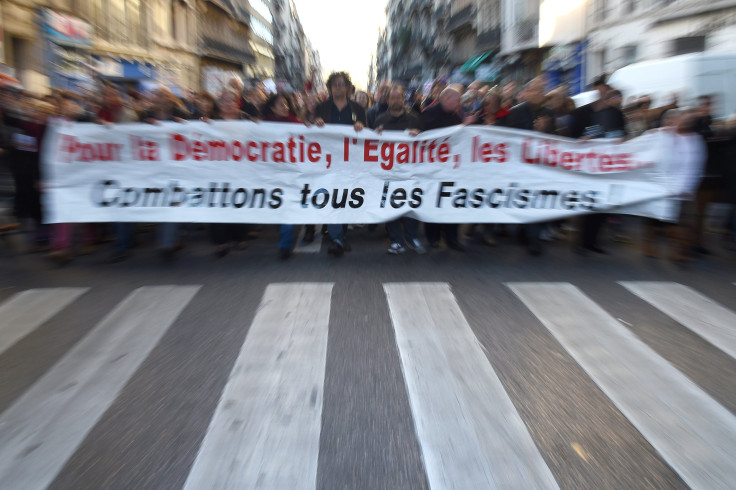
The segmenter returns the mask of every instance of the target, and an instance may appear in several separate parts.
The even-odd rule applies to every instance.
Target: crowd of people
[[[138,226],[130,223],[44,224],[43,179],[39,158],[46,126],[55,121],[75,121],[114,124],[166,121],[239,119],[313,125],[340,124],[353,126],[355,130],[418,132],[463,124],[502,126],[579,139],[606,138],[631,139],[651,130],[670,131],[675,137],[675,150],[667,168],[676,175],[679,216],[675,224],[643,219],[640,234],[634,231],[640,220],[598,213],[587,214],[574,223],[560,221],[512,227],[495,224],[473,224],[462,228],[457,224],[422,223],[407,217],[385,224],[389,253],[397,255],[411,249],[421,254],[443,245],[461,253],[469,237],[492,247],[501,236],[514,236],[533,256],[543,253],[544,242],[569,238],[579,253],[607,253],[601,241],[601,229],[608,226],[619,241],[630,241],[639,234],[644,255],[660,257],[658,246],[665,238],[669,243],[669,258],[684,264],[698,254],[709,254],[703,235],[708,204],[716,202],[731,204],[729,219],[723,224],[725,241],[733,248],[736,230],[736,118],[715,122],[710,115],[714,96],[703,94],[692,107],[681,107],[675,96],[668,104],[654,108],[647,94],[624,102],[622,94],[600,77],[593,84],[597,100],[578,107],[563,85],[548,92],[542,76],[521,85],[513,81],[498,86],[475,81],[465,86],[436,80],[427,91],[383,80],[373,95],[355,88],[347,73],[337,71],[327,79],[327,92],[268,92],[261,83],[245,84],[235,77],[217,94],[189,91],[181,98],[162,86],[147,94],[103,82],[98,93],[82,95],[60,90],[42,98],[20,91],[0,87],[0,164],[12,174],[14,189],[12,207],[13,219],[0,222],[0,234],[19,229],[30,233],[31,249],[47,251],[50,259],[64,264],[77,255],[91,252],[111,241],[110,262],[127,260],[135,246]],[[208,228],[215,257],[222,258],[254,234],[254,227],[247,224],[212,224]],[[180,223],[162,223],[155,226],[158,252],[163,260],[171,261],[183,246]],[[327,225],[320,230],[328,239],[327,253],[338,258],[352,249],[346,239],[349,225]],[[296,238],[294,225],[279,226],[278,257],[285,259],[292,255]],[[302,241],[309,244],[315,240],[316,226],[306,226]]]

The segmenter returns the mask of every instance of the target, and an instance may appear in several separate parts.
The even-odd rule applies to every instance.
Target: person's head
[[[238,94],[242,94],[244,85],[240,77],[234,76],[228,82],[226,88]]]
[[[353,85],[348,74],[344,72],[333,72],[329,77],[327,83],[327,87],[330,97],[339,99],[347,97],[349,92],[349,87]]]
[[[696,120],[699,116],[699,109],[691,108],[684,108],[680,110],[679,117],[677,123],[677,132],[681,134],[687,134],[695,132]]]
[[[445,83],[440,80],[438,80],[433,83],[430,93],[430,98],[436,100],[442,92],[447,86],[446,83]]]
[[[386,80],[380,82],[376,90],[375,95],[375,99],[377,103],[388,103],[389,89],[391,88],[391,84]]]
[[[495,119],[495,115],[501,110],[501,96],[495,91],[489,91],[483,99],[482,104],[484,117],[488,120],[491,118]]]
[[[240,110],[239,106],[240,98],[240,94],[232,90],[223,90],[218,102],[218,104],[220,115],[223,119],[238,119],[240,115]]]
[[[564,112],[566,103],[566,94],[561,88],[557,88],[545,94],[546,104],[548,108],[558,114]]]
[[[673,128],[678,127],[681,113],[681,110],[677,109],[669,109],[662,114],[661,121],[661,128]]]
[[[217,103],[214,97],[208,91],[202,90],[196,95],[195,102],[197,109],[198,113],[202,116],[211,118],[216,112]]]
[[[404,106],[406,98],[405,90],[403,86],[399,84],[395,84],[390,87],[387,97],[388,110],[391,114],[395,114],[397,115],[404,111]]]
[[[152,104],[155,109],[160,110],[165,110],[169,111],[173,109],[177,102],[177,98],[169,88],[161,86],[154,91],[152,99]]]
[[[290,99],[286,93],[278,92],[268,97],[263,107],[262,112],[265,117],[274,116],[278,118],[287,118],[289,115],[294,113]]]
[[[623,99],[622,93],[618,90],[614,89],[610,89],[606,94],[605,99],[607,106],[612,107],[618,108],[620,109],[622,105]]]
[[[455,84],[449,86],[442,91],[439,96],[439,102],[441,105],[443,110],[448,113],[457,111],[460,106],[461,102],[461,92]]]
[[[698,116],[702,117],[706,117],[711,115],[713,106],[713,96],[709,95],[702,95],[697,98],[697,110]]]
[[[119,105],[122,103],[122,100],[120,92],[116,86],[110,83],[105,83],[102,88],[102,101],[104,105],[109,107]]]
[[[370,103],[370,99],[368,95],[365,91],[360,90],[355,93],[354,97],[354,101],[359,104],[359,105],[365,109],[369,108]]]
[[[76,95],[67,91],[60,91],[57,96],[58,104],[58,115],[66,119],[73,120],[77,119],[82,111],[82,107],[78,101]]]
[[[607,78],[605,74],[602,74],[595,78],[592,84],[594,90],[598,91],[600,96],[599,100],[604,100],[605,96],[608,91],[610,87],[606,83]]]
[[[527,83],[524,88],[524,96],[525,100],[534,105],[542,105],[545,101],[545,86],[543,77],[539,76],[534,78]]]

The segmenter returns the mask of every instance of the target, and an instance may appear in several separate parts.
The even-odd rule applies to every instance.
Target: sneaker
[[[408,242],[409,247],[413,249],[416,253],[422,255],[427,253],[427,250],[418,239],[414,239]]]
[[[329,246],[327,252],[331,255],[337,257],[341,257],[344,253],[343,243],[339,240],[333,240]]]
[[[407,249],[402,245],[399,243],[395,242],[390,245],[390,246],[387,250],[389,254],[398,255],[404,253]]]

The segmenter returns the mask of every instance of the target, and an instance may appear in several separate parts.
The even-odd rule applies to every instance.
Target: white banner
[[[380,135],[367,129],[357,133],[349,126],[306,127],[298,124],[219,121],[208,122],[114,125],[74,124],[51,127],[44,143],[46,222],[228,222],[301,224],[314,223],[378,223],[409,215],[426,222],[475,222],[520,223],[563,218],[594,211],[621,212],[669,219],[666,198],[669,194],[665,163],[672,136],[658,131],[621,144],[609,140],[579,141],[517,130],[479,126],[460,126],[425,132],[414,137],[402,132],[387,131]]]

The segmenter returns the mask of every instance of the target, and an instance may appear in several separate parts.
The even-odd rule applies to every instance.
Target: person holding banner
[[[282,92],[279,92],[270,96],[266,101],[262,109],[263,120],[272,122],[291,123],[303,124],[297,117],[288,95]],[[279,246],[279,258],[283,260],[287,259],[293,254],[294,240],[294,225],[288,224],[282,224],[279,228],[280,235]]]
[[[189,116],[181,101],[168,88],[161,86],[154,91],[151,109],[145,113],[142,118],[143,121],[150,124],[155,124],[159,121],[167,121],[184,122]],[[160,223],[157,229],[160,256],[165,261],[169,261],[173,259],[177,251],[181,250],[182,246],[178,241],[178,232],[179,228],[178,223]]]
[[[210,225],[211,238],[216,247],[215,254],[215,258],[221,258],[226,256],[230,251],[233,244],[237,244],[244,243],[248,230],[248,225],[236,223],[214,223]],[[226,120],[233,120],[250,119],[250,116],[242,111],[239,105],[240,95],[236,92],[229,89],[225,89],[220,96],[219,104],[213,111],[219,114],[219,119]]]
[[[352,85],[348,74],[344,72],[334,72],[329,77],[327,83],[329,98],[316,107],[314,124],[320,128],[327,124],[335,124],[352,125],[356,132],[361,131],[367,124],[365,110],[358,104],[348,98],[349,89]],[[331,243],[328,248],[328,253],[335,257],[341,257],[345,251],[350,251],[351,247],[344,241],[344,225],[340,224],[326,225]]]
[[[405,107],[405,91],[402,85],[394,85],[389,89],[388,102],[388,109],[376,118],[376,130],[380,133],[384,130],[407,130],[413,135],[418,134],[422,127],[422,121],[412,110]],[[419,254],[423,254],[427,251],[417,237],[419,221],[412,218],[405,217],[386,223],[386,229],[390,238],[391,244],[388,250],[389,254],[397,255],[406,252],[406,244]]]
[[[540,76],[533,79],[526,84],[523,93],[524,101],[512,108],[509,114],[507,123],[509,127],[551,134],[555,133],[555,123],[554,114],[545,105],[544,79]],[[540,255],[542,251],[541,233],[543,226],[540,222],[524,225],[523,232],[529,254],[534,255]]]
[[[463,123],[460,113],[462,85],[454,84],[444,89],[439,95],[437,103],[425,109],[421,114],[421,119],[425,130],[435,129],[459,125]],[[458,234],[458,224],[448,223],[441,224],[435,223],[425,223],[425,234],[430,246],[438,249],[441,237],[444,232],[446,246],[454,250],[462,252],[466,249],[459,241]]]

